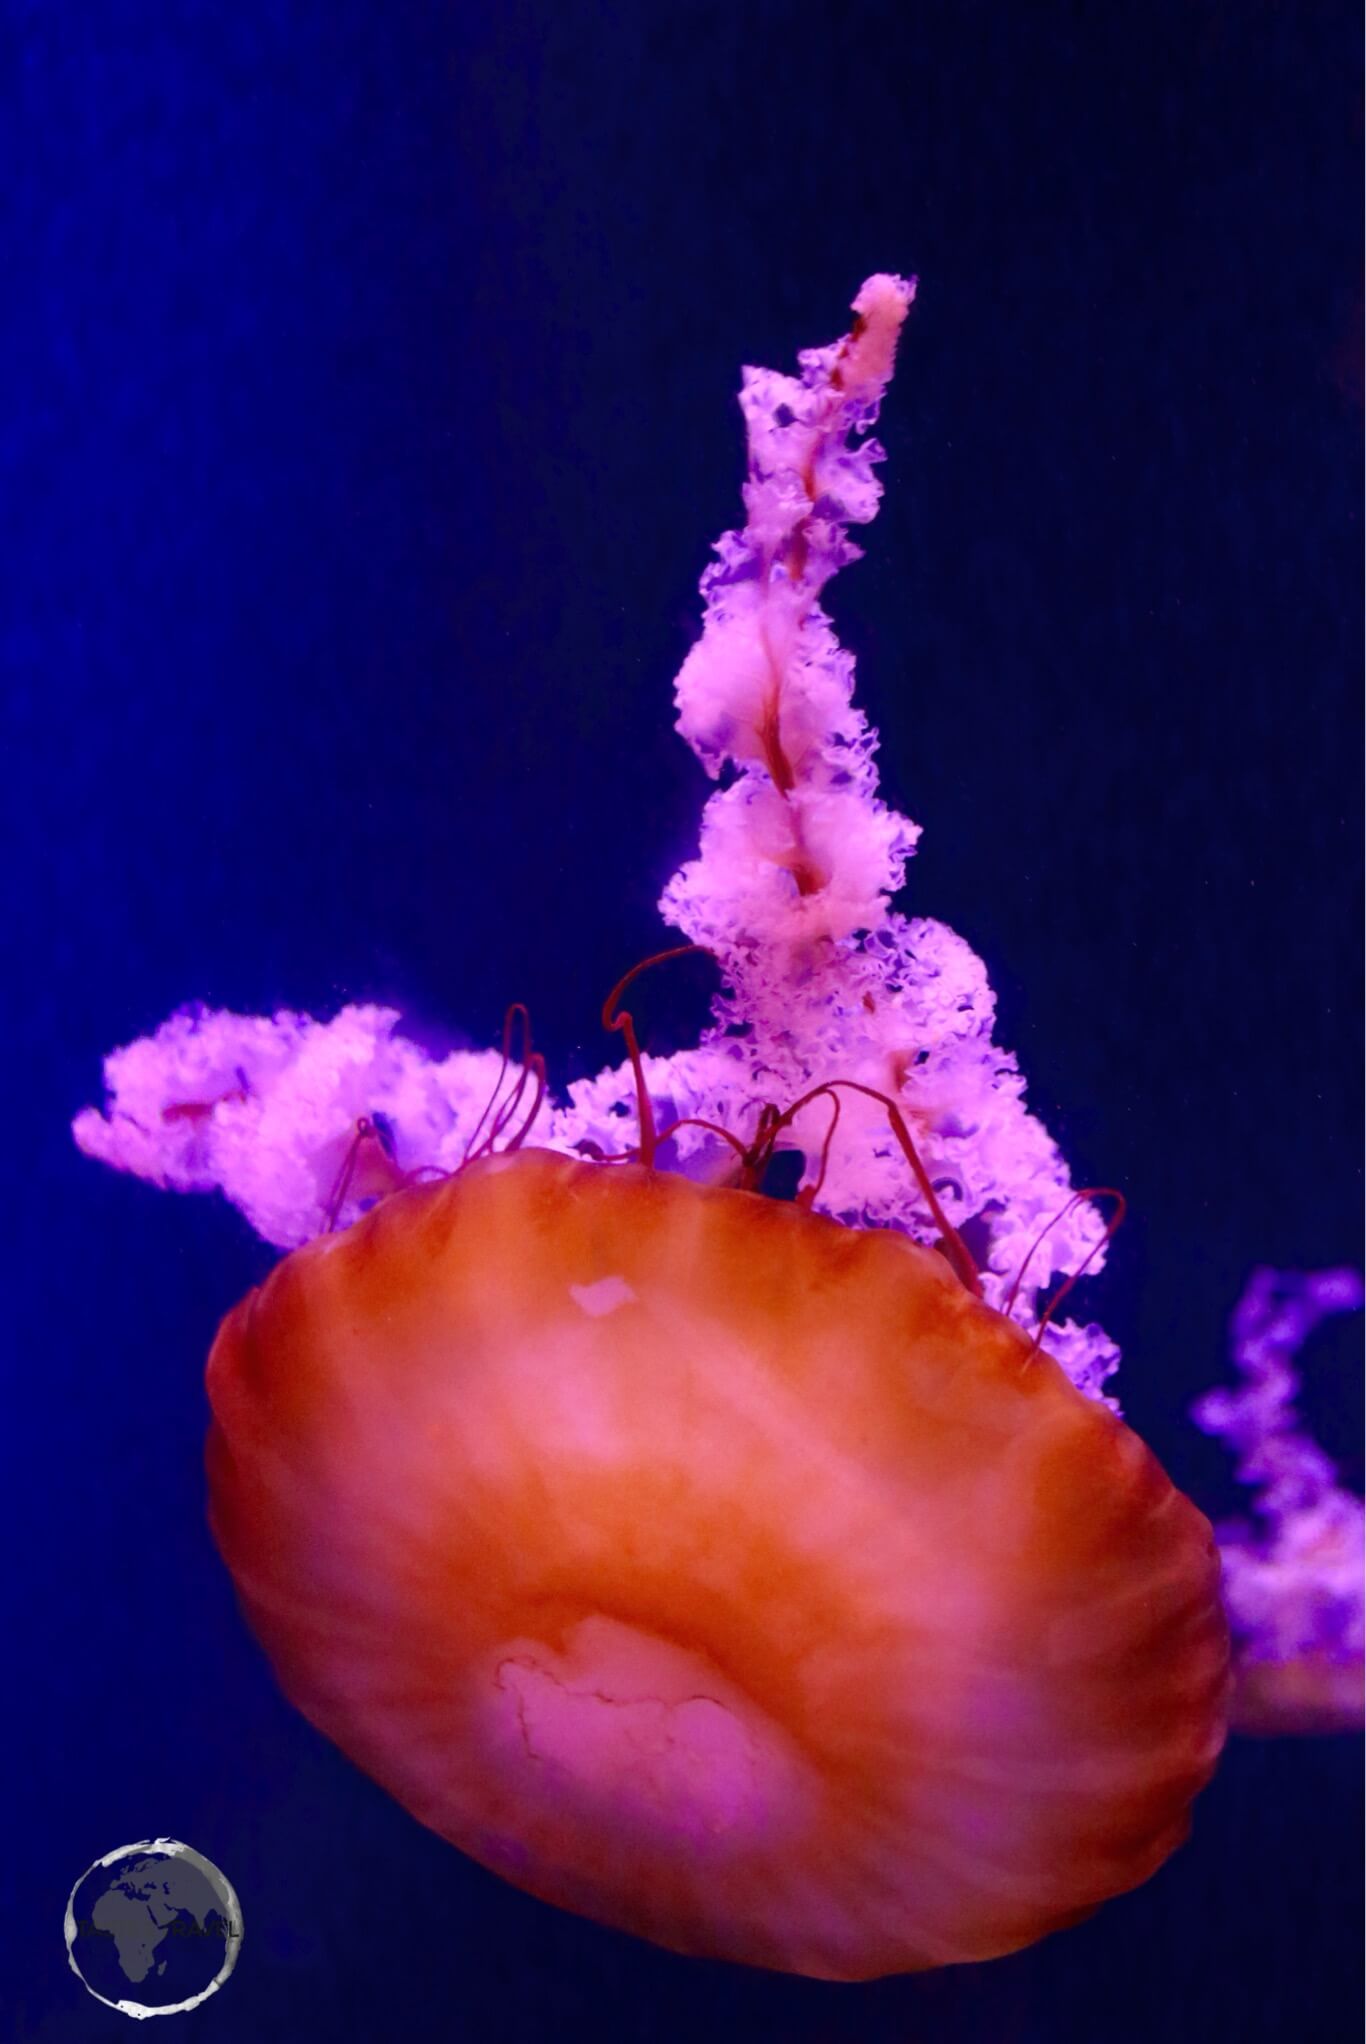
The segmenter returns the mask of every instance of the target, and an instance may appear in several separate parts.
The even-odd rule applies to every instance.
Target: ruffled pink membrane
[[[797,375],[747,367],[740,394],[749,445],[744,527],[722,535],[703,581],[705,627],[676,680],[677,726],[719,786],[704,806],[699,853],[667,884],[660,907],[667,920],[717,957],[726,987],[698,1047],[644,1064],[660,1120],[704,1118],[749,1137],[766,1102],[783,1106],[826,1079],[852,1079],[897,1099],[949,1220],[974,1228],[985,1298],[1001,1306],[1033,1240],[1066,1206],[1073,1189],[1065,1160],[1026,1104],[1016,1058],[993,1041],[994,1001],[983,963],[946,925],[891,910],[919,830],[878,796],[875,734],[852,699],[854,668],[819,600],[829,577],[861,554],[848,532],[876,516],[883,451],[871,434],[915,284],[876,275],[858,292],[852,333],[800,356]],[[332,1223],[347,1224],[402,1171],[457,1168],[498,1079],[495,1052],[456,1053],[436,1062],[401,1034],[395,1010],[352,1005],[327,1022],[284,1011],[270,1019],[188,1008],[106,1061],[107,1108],[77,1117],[75,1138],[90,1155],[176,1190],[221,1190],[272,1245],[293,1248]],[[877,1101],[845,1092],[815,1206],[855,1226],[895,1226],[929,1242],[939,1233]],[[545,1101],[526,1138],[553,1149],[619,1151],[634,1139],[632,1074],[616,1066]],[[1084,1201],[1063,1214],[1034,1255],[1012,1311],[1032,1325],[1038,1296],[1103,1246],[1103,1217]],[[1050,1325],[1046,1344],[1082,1388],[1098,1393],[1119,1352],[1098,1326]],[[825,1097],[800,1116],[783,1141],[805,1152],[808,1181],[819,1175],[832,1109]],[[700,1175],[723,1166],[728,1152],[702,1129],[683,1127],[673,1141],[677,1167]],[[333,1201],[361,1116],[383,1131],[367,1162]]]
[[[1362,1499],[1340,1486],[1334,1464],[1307,1433],[1295,1407],[1301,1381],[1294,1362],[1306,1340],[1325,1318],[1363,1306],[1362,1280],[1350,1269],[1333,1269],[1304,1274],[1260,1268],[1253,1273],[1232,1319],[1231,1350],[1240,1385],[1207,1393],[1192,1410],[1197,1424],[1226,1443],[1237,1459],[1237,1478],[1252,1492],[1253,1517],[1220,1527],[1225,1601],[1239,1656],[1235,1724],[1249,1732],[1328,1731],[1355,1728],[1363,1718],[1363,1548],[1366,1514]]]

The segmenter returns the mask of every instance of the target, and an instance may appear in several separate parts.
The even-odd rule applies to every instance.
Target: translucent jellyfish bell
[[[225,1322],[209,1363],[211,1524],[249,1617],[294,1703],[425,1823],[521,1888],[678,1950],[844,1980],[992,1956],[1031,1942],[1146,1878],[1180,1840],[1221,1745],[1228,1647],[1211,1530],[1128,1428],[963,1286],[942,1257],[890,1232],[854,1231],[754,1193],[697,1186],[674,1174],[527,1151],[484,1159],[443,1184],[398,1193],[349,1231],[297,1250]]]

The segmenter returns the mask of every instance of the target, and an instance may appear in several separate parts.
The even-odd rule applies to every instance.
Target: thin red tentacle
[[[355,1172],[360,1146],[374,1131],[368,1116],[363,1116],[358,1120],[325,1210],[325,1234],[335,1232],[337,1222]]]
[[[773,1131],[773,1137],[814,1099],[836,1088],[851,1090],[877,1100],[884,1106],[891,1129],[909,1164],[932,1216],[940,1231],[948,1258],[964,1285],[974,1297],[981,1297],[980,1277],[967,1246],[944,1212],[930,1179],[920,1158],[901,1110],[890,1096],[864,1083],[845,1079],[834,1079],[823,1082],[791,1104],[783,1113]]]
[[[406,1174],[399,1171],[383,1116],[363,1115],[358,1119],[331,1194],[324,1210],[325,1223],[323,1233],[334,1233],[356,1174],[364,1146],[372,1142],[378,1145],[392,1180],[391,1189],[405,1182]]]
[[[743,1159],[740,1181],[743,1190],[758,1191],[764,1173],[773,1155],[777,1135],[782,1125],[782,1115],[773,1103],[765,1102],[761,1107],[754,1138]]]
[[[532,1027],[528,1009],[521,1003],[512,1003],[505,1016],[500,1071],[492,1093],[466,1146],[461,1167],[491,1152],[518,1112],[529,1085],[534,1085],[533,1104],[517,1133],[508,1140],[507,1149],[517,1149],[524,1140],[540,1110],[546,1087],[546,1070],[544,1058],[533,1050]],[[519,1024],[522,1036],[517,1076],[510,1095],[499,1099],[512,1055],[514,1030]],[[476,1143],[496,1102],[496,1111],[486,1134]]]
[[[1123,1219],[1128,1207],[1123,1195],[1113,1188],[1100,1187],[1080,1189],[1071,1194],[1064,1204],[1041,1228],[1031,1243],[1019,1267],[1001,1310],[1008,1316],[1015,1305],[1027,1268],[1034,1254],[1049,1233],[1082,1201],[1096,1196],[1110,1196],[1118,1202],[1116,1214],[1097,1248],[1101,1247],[1111,1238]]]
[[[731,1131],[718,1124],[701,1117],[682,1116],[669,1123],[658,1134],[657,1141],[661,1145],[674,1135],[678,1129],[687,1126],[699,1127],[729,1143],[743,1161],[748,1158],[750,1147]]]
[[[643,1069],[643,1063],[631,1013],[617,1008],[622,995],[633,980],[655,965],[702,950],[706,947],[689,944],[658,952],[637,963],[615,985],[603,1005],[602,1024],[605,1029],[622,1034],[634,1077],[639,1129],[639,1161],[648,1168],[652,1168],[659,1141]]]
[[[502,1054],[499,1074],[481,1115],[466,1144],[462,1159],[462,1166],[481,1153],[486,1144],[481,1144],[478,1151],[474,1146],[500,1093],[511,1055],[512,1032],[516,1017],[521,1016],[527,1035],[528,1049],[530,1041],[530,1014],[523,1003],[512,1003],[505,1013],[502,1037]]]
[[[841,1114],[841,1104],[837,1094],[832,1093],[830,1097],[831,1115],[820,1153],[818,1173],[814,1181],[800,1187],[796,1195],[795,1203],[807,1210],[811,1209],[823,1186],[827,1173],[831,1150]]]
[[[1036,1328],[1031,1345],[1031,1355],[1039,1352],[1043,1336],[1058,1307],[1098,1254],[1114,1237],[1127,1215],[1127,1201],[1119,1189],[1108,1187],[1088,1187],[1077,1192],[1045,1227],[1030,1248],[1010,1292],[1005,1309],[1008,1313],[1016,1298],[1025,1267],[1044,1236],[1071,1208],[1083,1200],[1109,1196],[1116,1202],[1116,1208],[1102,1235],[1092,1247],[1076,1270],[1067,1277],[1054,1295]]]
[[[529,1053],[525,1068],[533,1074],[535,1083],[534,1095],[531,1106],[521,1125],[504,1147],[509,1151],[514,1151],[520,1148],[535,1122],[545,1098],[547,1083],[545,1058],[539,1053]]]
[[[531,1078],[530,1067],[524,1063],[519,1066],[517,1077],[511,1091],[499,1105],[488,1132],[476,1155],[491,1154],[497,1143],[519,1110],[523,1096]]]

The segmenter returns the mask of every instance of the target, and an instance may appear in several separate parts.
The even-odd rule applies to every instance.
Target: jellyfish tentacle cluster
[[[1262,1267],[1253,1271],[1232,1318],[1231,1354],[1239,1385],[1206,1392],[1191,1413],[1201,1429],[1223,1440],[1237,1459],[1237,1477],[1250,1493],[1253,1514],[1219,1527],[1225,1598],[1239,1653],[1233,1720],[1240,1730],[1263,1733],[1355,1730],[1362,1724],[1366,1618],[1363,1608],[1363,1550],[1366,1545],[1366,1505],[1340,1482],[1333,1462],[1308,1433],[1295,1407],[1301,1382],[1295,1358],[1320,1323],[1337,1314],[1360,1310],[1364,1291],[1360,1274],[1343,1267],[1299,1274]]]
[[[747,367],[740,395],[748,448],[744,527],[723,534],[702,580],[704,631],[676,678],[677,726],[711,776],[733,776],[705,804],[699,851],[663,889],[663,916],[718,959],[724,982],[712,1023],[695,1046],[641,1063],[661,1120],[679,1123],[672,1159],[686,1174],[708,1176],[726,1161],[708,1122],[750,1137],[761,1114],[841,1078],[868,1090],[846,1093],[834,1134],[819,1100],[783,1130],[782,1144],[802,1150],[814,1208],[854,1226],[892,1226],[925,1243],[976,1222],[983,1295],[1033,1331],[1044,1296],[1084,1263],[1100,1268],[1108,1230],[1102,1212],[1076,1196],[1065,1158],[1026,1104],[1017,1059],[994,1041],[995,1002],[982,960],[945,924],[891,909],[920,829],[879,797],[875,733],[853,700],[854,666],[819,601],[832,575],[861,556],[848,531],[876,516],[883,450],[872,434],[915,283],[881,274],[860,289],[849,334],[800,355],[798,375]],[[223,1190],[269,1243],[288,1249],[358,1215],[393,1182],[357,1174],[337,1215],[334,1196],[359,1119],[382,1114],[393,1133],[394,1171],[459,1169],[499,1075],[496,1053],[457,1051],[438,1061],[404,1036],[395,1009],[353,1004],[327,1022],[287,1011],[268,1019],[189,1007],[106,1061],[107,1107],[77,1117],[75,1138],[89,1154],[177,1190]],[[523,1139],[571,1155],[616,1152],[636,1103],[633,1070],[620,1062],[543,1100]],[[1075,1383],[1100,1397],[1120,1350],[1096,1322],[1051,1321],[1042,1339]],[[927,1199],[880,1102],[895,1099],[934,1183]],[[1017,1282],[1029,1249],[1046,1227],[1023,1286]]]

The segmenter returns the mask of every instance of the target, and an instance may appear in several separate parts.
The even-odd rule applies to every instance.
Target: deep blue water
[[[6,1490],[11,1516],[3,2022],[31,2044],[124,2035],[66,1969],[61,1912],[79,1870],[119,1843],[168,1832],[213,1857],[241,1895],[247,1935],[233,1981],[192,2020],[201,2039],[788,2039],[793,2044],[1326,2041],[1360,2034],[1360,1742],[1236,1743],[1197,1810],[1194,1840],[1150,1885],[1077,1930],[995,1966],[845,1989],[686,1962],[547,1909],[499,1884],[418,1827],[286,1707],[242,1624],[202,1523],[202,1360],[219,1317],[270,1261],[232,1212],[105,1175],[69,1146],[69,1116],[98,1093],[100,1056],[192,997],[249,1010],[393,999],[433,1041],[491,1041],[509,998],[528,1000],[559,1079],[604,1061],[596,1008],[620,970],[659,942],[653,899],[694,838],[703,778],[670,729],[669,681],[697,625],[696,575],[738,506],[737,367],[832,338],[868,270],[916,270],[922,290],[884,420],[886,508],[832,602],[879,727],[886,792],[926,827],[907,901],[954,924],[987,959],[1033,1097],[1084,1181],[1123,1185],[1133,1217],[1089,1303],[1125,1346],[1127,1412],[1207,1510],[1233,1503],[1223,1456],[1182,1415],[1223,1366],[1225,1322],[1250,1264],[1357,1261],[1360,1241],[1360,28],[1341,4],[736,5],[14,4],[0,27],[4,116],[2,957],[7,1083]],[[1313,1353],[1315,1424],[1360,1480],[1360,1329],[1339,1322]],[[704,1003],[681,985],[654,997],[652,1041],[684,1041]]]

